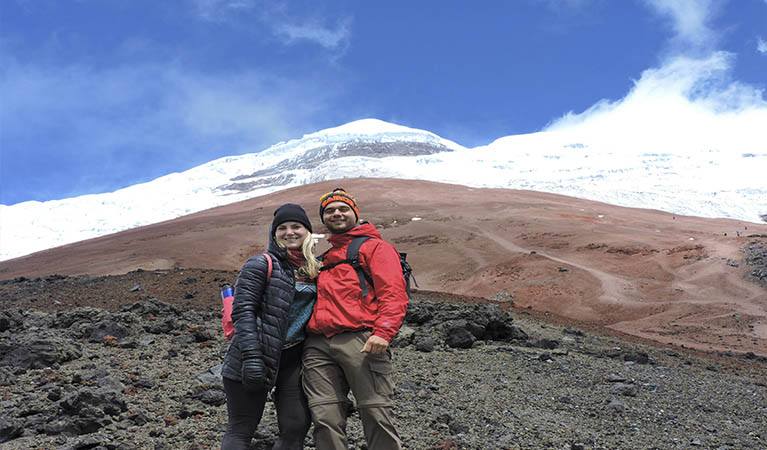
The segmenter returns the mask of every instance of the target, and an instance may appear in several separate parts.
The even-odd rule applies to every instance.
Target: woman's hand
[[[263,361],[260,355],[253,352],[243,352],[242,367],[241,371],[242,383],[247,390],[264,390],[265,370]]]

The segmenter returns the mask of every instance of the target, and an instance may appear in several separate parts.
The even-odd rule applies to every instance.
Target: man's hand
[[[385,353],[390,343],[384,339],[380,337],[375,335],[371,335],[360,352],[363,353],[380,354]]]

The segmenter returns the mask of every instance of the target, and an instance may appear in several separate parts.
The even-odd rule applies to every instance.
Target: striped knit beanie
[[[356,199],[342,188],[337,188],[330,192],[325,194],[321,197],[320,214],[320,218],[323,224],[324,222],[324,211],[328,204],[339,201],[348,205],[355,213],[357,220],[359,220],[359,213],[356,201]]]

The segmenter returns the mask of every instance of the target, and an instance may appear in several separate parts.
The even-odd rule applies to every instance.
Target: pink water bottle
[[[232,287],[228,284],[225,284],[222,288],[221,292],[222,302],[222,324],[225,336],[227,339],[231,339],[234,333],[234,326],[231,315],[232,315],[233,301],[234,300]]]

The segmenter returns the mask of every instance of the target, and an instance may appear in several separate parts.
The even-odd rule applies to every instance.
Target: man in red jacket
[[[399,330],[406,312],[408,301],[398,253],[392,245],[384,241],[378,231],[371,223],[360,222],[356,199],[340,188],[321,196],[320,217],[331,233],[329,240],[332,248],[324,255],[323,264],[327,269],[321,271],[317,283],[317,300],[311,317],[306,328],[308,334],[304,346],[303,361],[304,365],[303,382],[314,424],[314,439],[318,450],[334,449],[347,450],[346,421],[349,389],[354,393],[369,450],[401,450],[401,440],[396,430],[392,410],[393,383],[391,377],[392,368],[389,343]],[[359,251],[360,262],[367,279],[367,295],[363,296],[362,282],[353,266],[345,262],[349,244],[355,236],[368,236],[372,238],[363,243]]]

